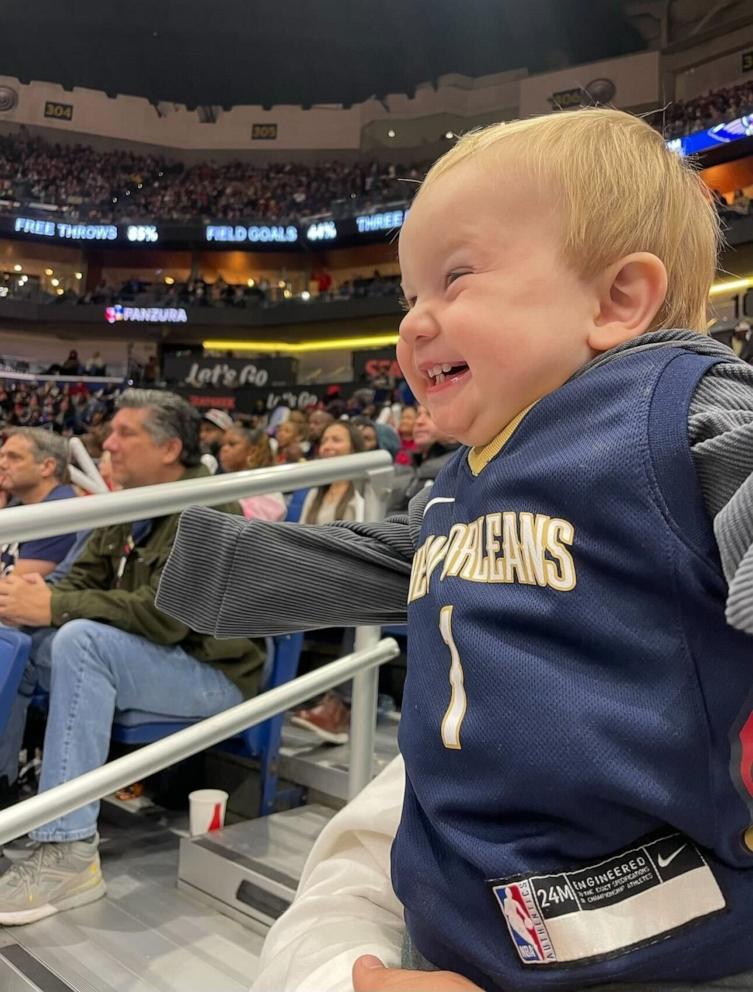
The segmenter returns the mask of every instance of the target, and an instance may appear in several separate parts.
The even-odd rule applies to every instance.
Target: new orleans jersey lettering
[[[575,565],[570,551],[574,538],[574,526],[566,520],[528,512],[501,511],[483,515],[468,523],[453,523],[448,535],[429,535],[414,555],[408,602],[413,602],[427,595],[433,574],[439,569],[439,579],[456,578],[476,583],[516,583],[546,587],[562,592],[572,590],[576,584]]]

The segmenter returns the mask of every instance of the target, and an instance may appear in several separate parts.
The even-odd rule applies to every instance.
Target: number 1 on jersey
[[[442,721],[441,734],[444,746],[449,749],[461,749],[460,732],[467,706],[467,698],[464,687],[464,679],[463,670],[458,651],[452,635],[452,618],[453,606],[449,605],[441,608],[439,625],[441,637],[450,650],[451,660],[449,679],[451,690],[451,699],[447,710]]]

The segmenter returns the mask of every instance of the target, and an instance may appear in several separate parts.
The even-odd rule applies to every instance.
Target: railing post
[[[350,736],[350,756],[348,786],[348,800],[352,799],[370,782],[373,775],[373,755],[375,734],[378,687],[378,668],[356,674],[353,679],[351,707]],[[357,653],[378,643],[380,636],[380,627],[357,627],[355,638],[355,652]]]
[[[376,722],[379,670],[375,668],[356,674],[353,679],[351,706],[350,737],[350,756],[348,786],[348,800],[352,799],[370,782],[373,775],[373,758]],[[382,469],[371,470],[366,479],[364,490],[364,519],[370,522],[383,520],[393,472],[390,467],[386,472]],[[356,628],[354,651],[359,652],[377,644],[381,635],[381,628],[374,626]]]

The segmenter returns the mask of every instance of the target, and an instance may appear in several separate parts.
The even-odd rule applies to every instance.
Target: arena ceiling
[[[0,75],[95,89],[109,93],[142,96],[154,102],[173,102],[196,106],[351,104],[393,93],[413,93],[417,84],[436,81],[442,74],[454,72],[474,77],[523,66],[535,71],[622,54],[644,48],[643,39],[626,17],[627,0],[129,0],[121,5],[109,0],[4,0],[0,28]]]

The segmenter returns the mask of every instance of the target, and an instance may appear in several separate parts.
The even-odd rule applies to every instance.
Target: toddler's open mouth
[[[456,381],[469,371],[468,364],[461,362],[454,363],[445,363],[437,364],[424,370],[424,374],[429,378],[431,385],[437,386],[449,380]]]

